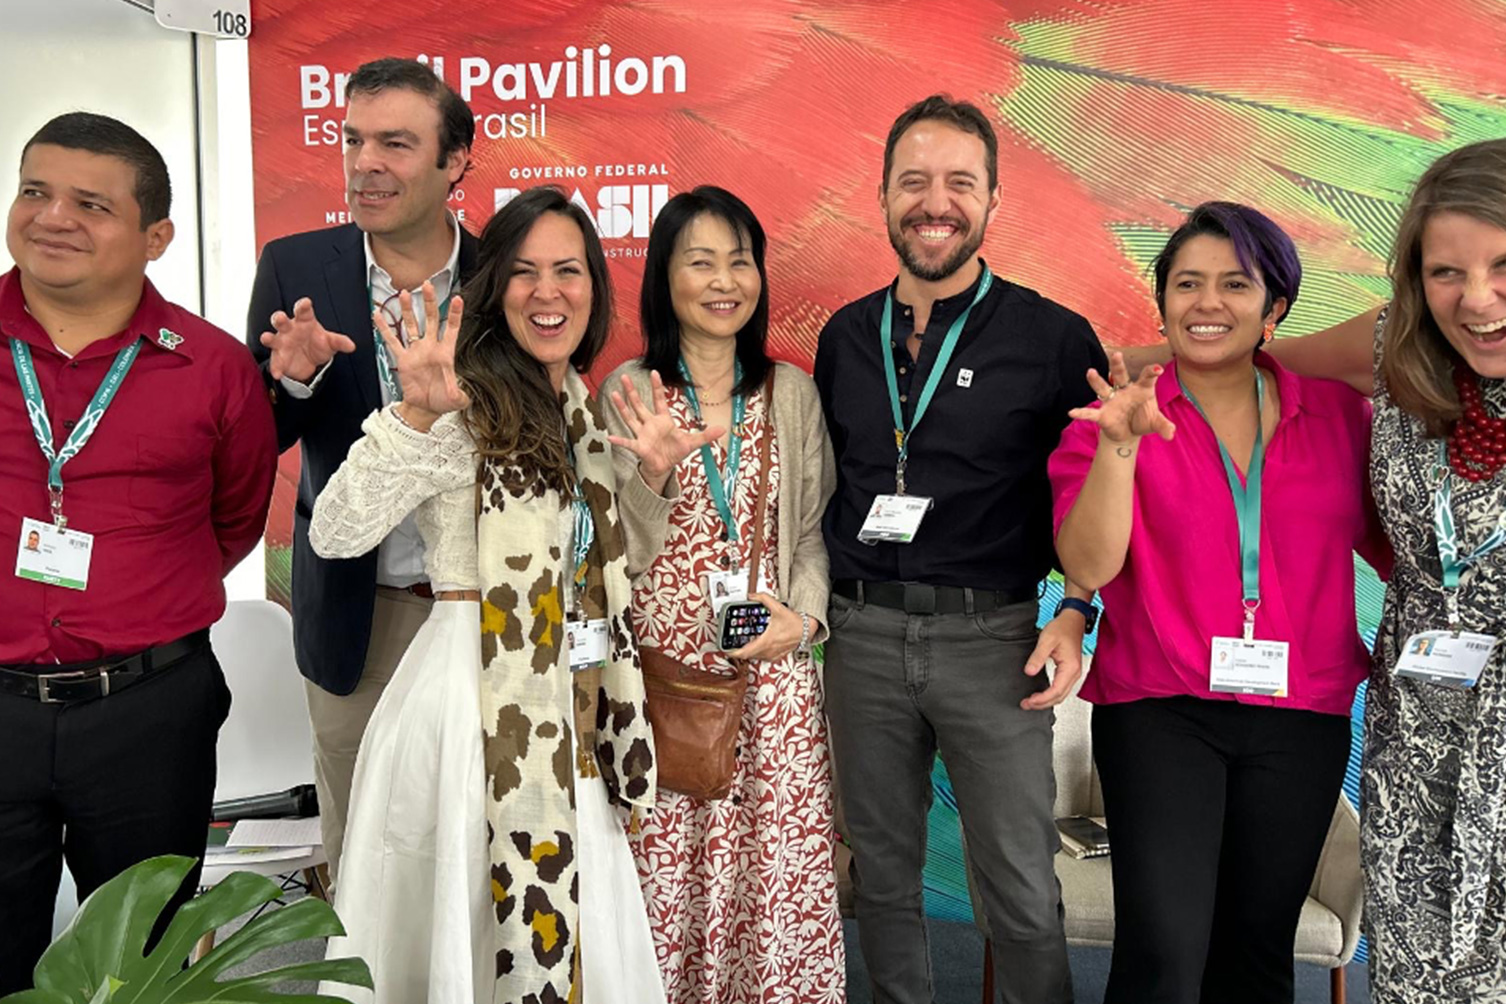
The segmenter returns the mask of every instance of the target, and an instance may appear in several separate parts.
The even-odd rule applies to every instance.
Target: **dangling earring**
[[[1164,338],[1166,330],[1164,323],[1159,324],[1157,330]]]
[[[1267,343],[1273,338],[1275,327],[1275,322],[1268,322],[1264,328],[1262,342]]]

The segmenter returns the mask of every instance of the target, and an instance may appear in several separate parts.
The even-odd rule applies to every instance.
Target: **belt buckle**
[[[904,589],[904,611],[908,614],[934,614],[936,610],[936,589],[932,584],[907,582],[902,584]]]
[[[101,683],[100,697],[105,696],[109,694],[109,677],[105,671],[79,670],[64,673],[42,674],[37,676],[40,703],[49,704],[60,704],[67,703],[67,699],[53,697],[50,692],[50,684],[54,681],[75,681],[93,678],[99,679]],[[90,676],[91,672],[96,673],[94,677]]]

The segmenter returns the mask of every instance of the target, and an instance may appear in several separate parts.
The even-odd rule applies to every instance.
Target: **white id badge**
[[[745,571],[724,570],[711,572],[707,576],[707,591],[712,603],[713,618],[719,616],[723,608],[732,602],[742,602],[748,600],[747,591],[748,577]],[[760,572],[759,592],[770,593],[767,577]]]
[[[903,495],[879,495],[874,500],[858,536],[860,542],[871,544],[882,542],[909,543],[914,539],[925,515],[934,503],[930,497]]]
[[[605,662],[608,652],[608,621],[603,618],[588,620],[569,620],[565,621],[570,669],[574,672],[592,668]]]
[[[1462,632],[1456,635],[1452,632],[1440,630],[1414,634],[1406,640],[1394,669],[1396,675],[1435,684],[1458,688],[1473,687],[1499,640],[1494,636]]]
[[[1213,637],[1210,667],[1210,690],[1218,692],[1286,697],[1288,692],[1289,643],[1283,641],[1261,640],[1246,641],[1242,638]]]
[[[18,577],[70,589],[86,590],[94,538],[91,534],[58,528],[53,523],[23,517],[15,573]]]

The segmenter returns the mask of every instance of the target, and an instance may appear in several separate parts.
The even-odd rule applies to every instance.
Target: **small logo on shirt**
[[[175,350],[184,341],[183,337],[166,328],[160,328],[157,340],[158,344],[164,348],[170,350]]]
[[[972,369],[964,368],[959,371],[957,382],[957,387],[968,388],[971,386],[974,373]]]

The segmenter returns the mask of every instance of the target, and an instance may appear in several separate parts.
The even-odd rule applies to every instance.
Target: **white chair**
[[[78,896],[75,882],[65,862],[61,875],[59,889],[55,904],[52,935],[54,939],[61,934],[76,913],[78,906]]]
[[[211,642],[233,696],[231,712],[219,735],[215,802],[278,792],[313,781],[312,740],[303,685],[295,660],[291,617],[282,606],[267,600],[241,600],[228,603],[224,617],[211,628]],[[249,871],[274,877],[304,872],[315,894],[323,892],[315,869],[327,862],[322,846],[316,845],[312,853],[296,859],[262,863],[206,864],[199,884],[205,888],[215,885],[233,871]]]

